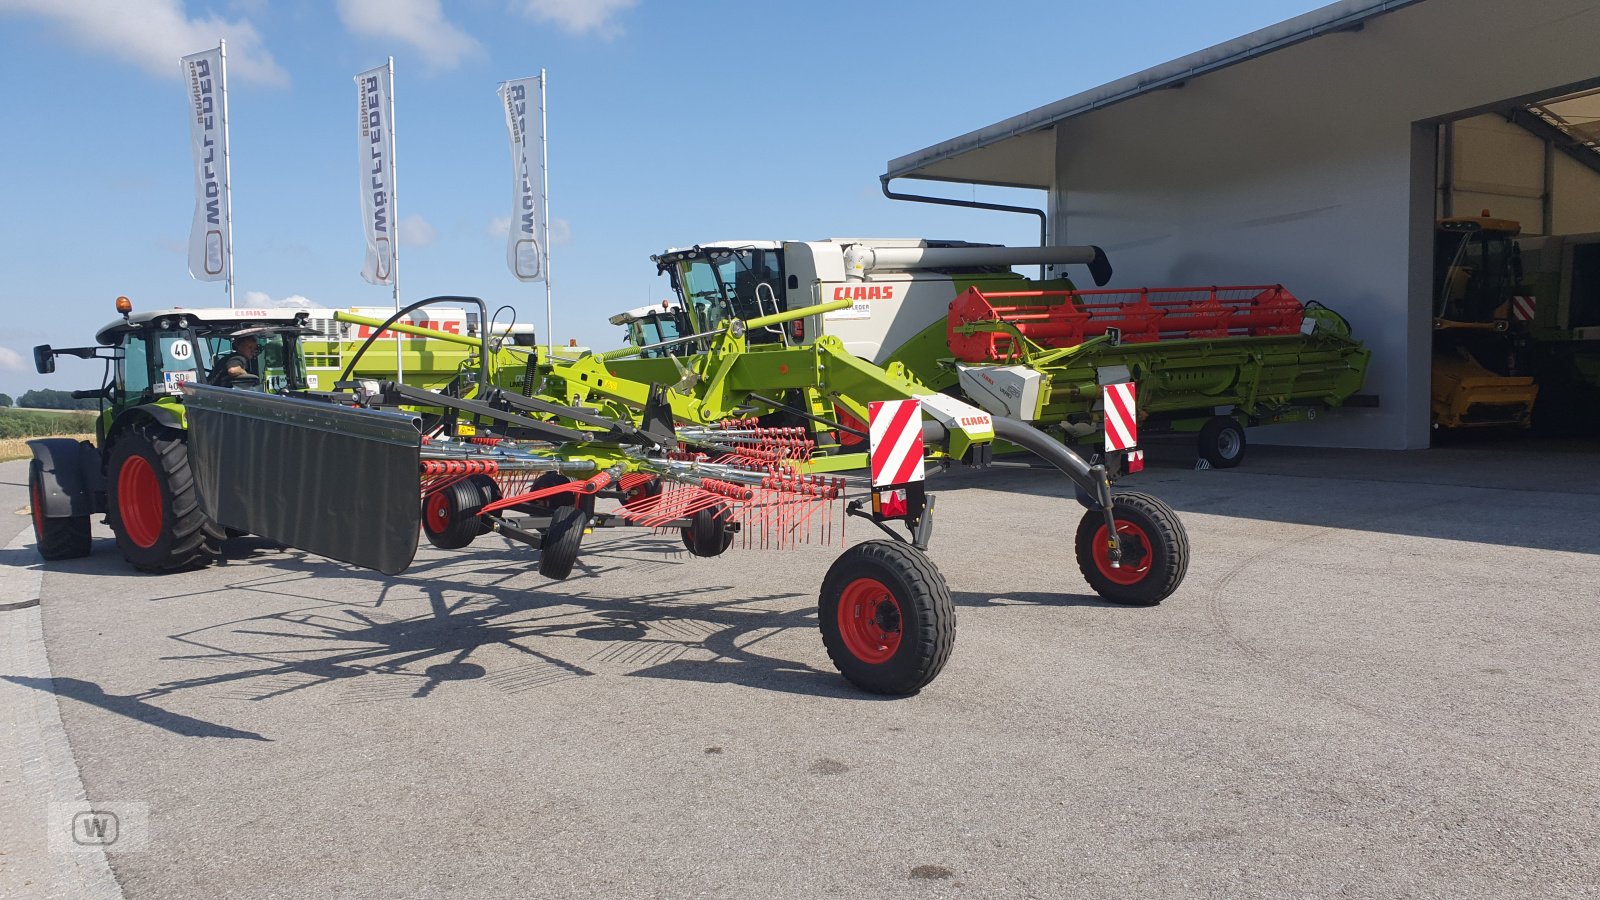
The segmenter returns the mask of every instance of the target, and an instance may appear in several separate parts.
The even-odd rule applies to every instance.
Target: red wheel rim
[[[450,503],[444,491],[440,490],[429,494],[425,502],[423,522],[425,528],[432,534],[442,534],[449,525],[450,517]]]
[[[1133,585],[1143,580],[1150,572],[1153,556],[1151,543],[1147,534],[1140,526],[1126,519],[1119,519],[1116,524],[1122,560],[1119,568],[1111,567],[1106,526],[1102,523],[1093,537],[1093,554],[1095,563],[1100,573],[1109,580],[1120,585]]]
[[[45,522],[42,491],[39,483],[35,481],[31,486],[30,497],[31,512],[35,529],[36,537],[42,538],[44,530]]]
[[[118,474],[118,510],[124,533],[136,545],[142,548],[151,548],[159,540],[163,527],[163,499],[159,481],[151,464],[143,456],[133,455],[125,460]]]
[[[899,604],[891,592],[879,581],[869,578],[859,578],[848,584],[842,592],[838,610],[839,629],[846,648],[855,658],[870,664],[881,664],[891,659],[899,649],[903,632],[903,622]]]

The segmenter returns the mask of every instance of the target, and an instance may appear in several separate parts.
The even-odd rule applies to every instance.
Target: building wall
[[[1118,286],[1281,282],[1303,299],[1320,301],[1344,314],[1375,355],[1365,391],[1379,395],[1379,409],[1346,409],[1314,423],[1257,430],[1256,440],[1359,447],[1416,448],[1428,446],[1428,288],[1435,175],[1434,122],[1512,99],[1561,90],[1600,76],[1590,36],[1600,32],[1600,4],[1590,0],[1430,0],[1369,21],[1361,31],[1329,35],[1056,125],[1056,184],[1052,191],[1053,242],[1100,244],[1112,258]]]

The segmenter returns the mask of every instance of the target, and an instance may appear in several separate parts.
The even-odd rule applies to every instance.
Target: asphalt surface
[[[1568,446],[1540,451],[1471,448],[1403,454],[1261,448],[1237,471],[1188,471],[1182,450],[1152,452],[1154,469],[1128,482],[1177,506],[1193,542],[1193,563],[1181,591],[1155,609],[1109,607],[1089,593],[1072,560],[1071,535],[1080,514],[1060,479],[1038,469],[955,474],[936,480],[940,522],[931,553],[958,602],[958,646],[945,672],[918,696],[888,700],[858,694],[831,669],[815,627],[816,590],[837,549],[732,550],[719,560],[689,558],[675,541],[636,532],[594,536],[570,581],[540,578],[531,553],[491,536],[450,555],[425,548],[411,571],[393,579],[242,538],[223,565],[179,576],[140,576],[123,564],[102,526],[91,558],[42,566],[42,627],[51,678],[0,671],[6,698],[54,701],[88,800],[146,805],[145,849],[108,854],[117,886],[130,897],[728,896],[1566,897],[1600,894],[1600,452]],[[17,827],[4,834],[0,886],[15,897],[50,894],[45,836]],[[23,463],[0,464],[0,509],[25,506]],[[5,564],[37,568],[30,550],[14,550]],[[6,515],[0,545],[28,523]]]

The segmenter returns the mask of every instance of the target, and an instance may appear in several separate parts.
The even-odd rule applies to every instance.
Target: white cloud
[[[404,217],[398,222],[397,231],[400,242],[403,246],[427,246],[433,243],[437,236],[436,230],[421,215],[414,214]]]
[[[572,229],[568,220],[558,217],[550,220],[550,241],[553,246],[566,246],[572,244]],[[511,223],[510,217],[504,216],[497,216],[491,218],[485,230],[486,234],[493,238],[503,239],[508,235]]]
[[[0,372],[17,373],[24,373],[33,371],[33,367],[20,353],[7,347],[0,346]]]
[[[409,44],[419,51],[426,65],[432,69],[454,68],[464,58],[481,50],[477,41],[445,19],[439,0],[339,0],[338,7],[341,20],[350,32],[362,37],[399,40]]]
[[[262,308],[311,308],[318,305],[303,295],[294,294],[282,299],[275,299],[265,292],[257,291],[247,291],[243,299],[243,305],[247,307]]]
[[[603,38],[613,38],[622,32],[622,27],[613,20],[622,12],[636,5],[637,0],[522,0],[523,14],[538,20],[552,22],[570,33],[580,35],[592,32]]]
[[[180,57],[216,46],[219,38],[228,40],[228,72],[232,78],[274,85],[287,84],[288,76],[261,44],[260,34],[247,19],[227,20],[214,15],[190,19],[181,0],[0,0],[0,14],[31,15],[47,18],[61,26],[72,40],[91,50],[103,51],[158,76],[177,77]]]

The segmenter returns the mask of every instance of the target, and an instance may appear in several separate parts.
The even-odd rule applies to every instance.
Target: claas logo
[[[427,320],[421,321],[401,320],[401,324],[430,329],[454,335],[461,334],[462,321],[458,320]],[[375,330],[372,326],[362,325],[357,329],[357,338],[365,338],[371,336]],[[395,337],[395,332],[385,331],[383,337]],[[401,336],[405,338],[420,339],[418,336],[406,334]]]
[[[833,293],[833,300],[894,300],[894,285],[856,285],[854,286],[836,286]]]

